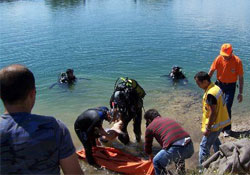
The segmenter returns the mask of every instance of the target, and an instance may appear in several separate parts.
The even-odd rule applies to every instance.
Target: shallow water
[[[73,131],[73,124],[76,118],[80,113],[88,108],[104,105],[108,105],[115,81],[119,76],[126,76],[136,79],[145,90],[147,94],[144,101],[145,109],[156,108],[165,116],[176,118],[187,129],[198,143],[200,137],[199,126],[199,118],[201,114],[201,100],[202,90],[198,88],[193,80],[194,74],[199,71],[208,71],[213,60],[219,52],[220,45],[225,42],[229,42],[233,44],[235,54],[243,60],[245,74],[244,97],[244,103],[238,104],[236,100],[233,107],[233,114],[245,116],[249,116],[250,88],[250,13],[248,9],[250,2],[246,0],[198,1],[192,0],[188,1],[180,0],[129,0],[125,1],[117,0],[46,0],[42,1],[36,0],[23,0],[19,1],[11,0],[1,0],[0,5],[0,67],[15,63],[25,64],[34,72],[37,86],[37,101],[33,112],[46,115],[52,115],[66,123],[70,129],[76,147],[80,149],[81,145]],[[73,68],[77,77],[87,78],[92,80],[79,80],[75,86],[70,89],[61,87],[57,85],[49,89],[52,84],[56,82],[59,74],[68,68]],[[173,65],[180,65],[188,78],[188,84],[175,86],[166,78],[161,75],[167,75]],[[130,126],[129,130],[132,142],[134,137]],[[4,107],[0,104],[0,113]],[[145,131],[144,122],[141,129]],[[129,151],[137,150],[132,147]]]

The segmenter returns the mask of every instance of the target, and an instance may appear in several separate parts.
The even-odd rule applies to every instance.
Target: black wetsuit
[[[95,133],[95,127],[99,127],[98,128],[102,127],[103,119],[102,115],[106,115],[102,110],[97,108],[98,109],[89,109],[84,112],[80,115],[78,117],[76,121],[75,120],[74,128],[76,133],[78,137],[82,143],[84,147],[86,153],[86,157],[89,164],[95,164],[95,161],[92,154],[92,146],[96,146],[96,144],[95,139],[101,136],[98,135],[100,134]]]
[[[123,134],[119,134],[118,138],[122,143],[127,144],[130,142],[129,136],[127,131],[127,127],[130,121],[133,119],[134,123],[133,124],[133,131],[134,131],[137,142],[140,142],[141,138],[141,128],[142,114],[143,100],[139,96],[135,90],[131,90],[133,91],[127,92],[128,94],[122,99],[118,102],[117,103],[114,97],[115,91],[113,94],[110,99],[110,105],[112,108],[112,102],[115,102],[115,107],[117,107],[120,109],[121,115],[121,119],[123,122],[122,128]]]
[[[76,81],[76,77],[74,76],[71,78],[66,77],[68,76],[64,76],[60,77],[59,83],[60,82],[61,83],[72,84]]]
[[[177,80],[185,79],[186,78],[184,74],[180,71],[176,72],[172,72],[171,71],[170,76],[174,81]]]

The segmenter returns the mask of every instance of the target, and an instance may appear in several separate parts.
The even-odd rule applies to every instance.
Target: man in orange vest
[[[239,103],[242,102],[243,98],[243,86],[244,82],[243,73],[244,75],[243,69],[242,62],[239,57],[233,54],[233,49],[231,44],[226,43],[221,46],[220,54],[213,62],[210,69],[209,73],[208,73],[211,78],[216,69],[217,71],[217,80],[215,84],[219,86],[225,94],[225,100],[230,119],[231,119],[231,110],[234,98],[236,86],[237,79],[239,79],[239,93],[237,97]],[[230,136],[231,130],[231,125],[230,125],[224,128],[224,135],[225,137]]]

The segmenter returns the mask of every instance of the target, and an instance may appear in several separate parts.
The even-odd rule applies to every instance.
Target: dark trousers
[[[119,134],[118,138],[122,143],[126,145],[127,144],[131,141],[130,140],[127,130],[127,127],[130,121],[133,119],[133,130],[135,134],[136,140],[138,142],[142,141],[141,140],[141,130],[142,112],[142,108],[138,108],[136,112],[128,111],[126,113],[122,113],[122,117],[123,125],[121,130],[123,131],[123,134]]]
[[[229,84],[222,83],[218,81],[217,80],[215,84],[219,86],[224,93],[225,97],[225,101],[229,115],[230,120],[232,116],[231,113],[231,109],[233,104],[235,93],[236,87],[236,83],[227,83]],[[230,125],[226,127],[225,126],[224,130],[231,130],[231,125]]]
[[[97,145],[96,144],[95,139],[96,139],[94,135],[92,136],[87,136],[87,133],[85,131],[81,131],[81,129],[75,127],[75,131],[79,139],[83,145],[84,147],[87,161],[90,165],[94,165],[96,163],[92,154],[92,147]]]

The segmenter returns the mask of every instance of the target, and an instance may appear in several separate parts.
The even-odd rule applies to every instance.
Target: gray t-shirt
[[[0,174],[60,174],[59,161],[61,159],[67,158],[75,152],[75,149],[69,132],[67,128],[61,121],[57,120],[53,117],[44,116],[27,113],[15,113],[11,114],[5,114],[1,115],[0,120]]]

